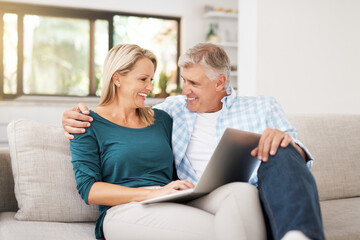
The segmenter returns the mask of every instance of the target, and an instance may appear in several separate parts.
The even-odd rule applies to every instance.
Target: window
[[[0,99],[12,98],[22,95],[92,96],[99,96],[101,92],[101,80],[103,63],[108,50],[114,45],[120,43],[133,43],[153,51],[158,59],[158,67],[154,79],[154,93],[159,93],[161,88],[159,79],[160,73],[167,75],[172,83],[168,87],[175,89],[178,83],[177,62],[179,51],[179,31],[180,19],[173,17],[165,17],[114,12],[75,9],[11,3],[0,3],[0,58],[2,62],[0,69]]]
[[[84,96],[89,95],[89,24],[87,20],[79,19],[52,17],[47,17],[32,15],[24,15],[24,33],[23,84],[23,94],[74,95]]]
[[[6,94],[16,94],[17,84],[17,44],[18,40],[17,27],[17,14],[4,14],[3,17],[4,26],[3,35],[3,42],[5,47],[3,53],[3,77],[4,81],[3,86],[3,92]]]
[[[130,16],[126,16],[114,15],[114,44],[125,43],[130,42],[151,50],[157,56],[158,62],[156,74],[154,78],[155,92],[160,92],[160,87],[159,76],[162,72],[173,78],[171,82],[176,83],[177,71],[177,60],[178,56],[177,45],[178,40],[177,35],[177,28],[178,22],[175,20],[166,20],[157,18],[153,18]],[[170,88],[176,89],[176,85],[169,84]]]

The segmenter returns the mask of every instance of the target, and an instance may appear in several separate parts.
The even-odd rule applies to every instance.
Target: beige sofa
[[[10,151],[6,149],[0,149],[0,240],[41,239],[94,239],[94,221],[98,215],[95,207],[85,205],[77,194],[71,168],[70,155],[67,142],[60,127],[49,126],[26,120],[18,120],[11,123],[8,128]],[[343,239],[360,239],[360,115],[299,115],[288,118],[299,131],[299,138],[309,149],[316,158],[312,170],[318,185],[325,233],[327,240]]]

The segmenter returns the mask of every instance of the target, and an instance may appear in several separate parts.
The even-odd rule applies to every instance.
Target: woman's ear
[[[115,72],[112,77],[112,80],[114,84],[118,87],[120,87],[120,74],[117,72]]]
[[[222,74],[215,80],[216,82],[216,86],[215,84],[216,91],[223,91],[226,83],[226,76]]]

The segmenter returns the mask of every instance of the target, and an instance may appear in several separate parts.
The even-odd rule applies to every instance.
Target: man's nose
[[[187,83],[185,82],[187,81],[184,81],[183,86],[182,93],[183,95],[187,95],[189,92],[189,88]]]

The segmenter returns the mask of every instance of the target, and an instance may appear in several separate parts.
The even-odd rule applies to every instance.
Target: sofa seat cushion
[[[321,201],[321,207],[324,229],[327,240],[347,240],[360,239],[360,213],[359,209],[360,203],[360,196],[355,198],[351,198],[334,200]]]
[[[22,240],[26,239],[33,240],[49,239],[56,240],[71,240],[69,239],[84,240],[95,239],[94,230],[95,223],[90,222],[84,223],[71,223],[49,222],[23,221],[19,221],[14,218],[16,212],[0,212],[0,240]]]

